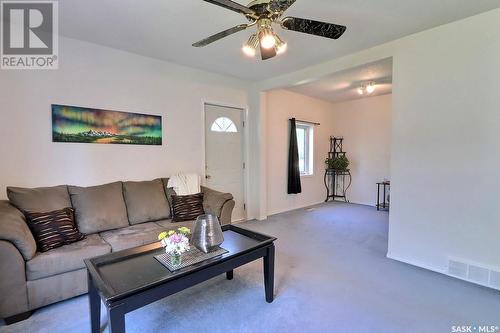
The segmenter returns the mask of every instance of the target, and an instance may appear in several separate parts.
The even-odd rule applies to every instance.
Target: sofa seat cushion
[[[26,274],[28,280],[34,280],[83,268],[85,267],[83,260],[89,258],[105,254],[111,252],[111,247],[97,234],[89,235],[83,240],[70,244],[42,253],[38,252],[32,259],[26,262]]]
[[[126,207],[123,195],[121,181],[104,185],[89,187],[85,187],[69,186],[69,191],[76,215],[76,221],[79,231],[86,234],[91,234],[103,231],[115,229],[129,226]]]
[[[128,218],[131,225],[147,222],[165,219],[170,217],[170,209],[162,182],[159,178],[152,181],[130,182],[123,182],[123,192],[128,214]]]
[[[103,232],[100,233],[101,237],[111,246],[113,252],[156,242],[159,233],[163,231],[161,227],[154,222],[139,224],[120,229]]]
[[[170,219],[165,219],[167,220],[163,220],[155,222],[157,224],[161,227],[161,231],[165,231],[172,230],[182,227],[186,227],[190,229],[192,233],[193,232],[194,224],[195,220],[190,221],[176,222],[174,222]]]
[[[11,203],[23,212],[46,212],[72,207],[72,205],[68,191],[67,185],[61,185],[61,186],[33,188],[7,187],[7,195]]]

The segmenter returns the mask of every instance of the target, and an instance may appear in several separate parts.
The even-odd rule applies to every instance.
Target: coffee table
[[[264,272],[265,297],[269,304],[274,300],[274,261],[275,251],[274,242],[276,238],[231,225],[223,226],[224,240],[222,245],[228,252],[218,257],[172,272],[171,272],[153,257],[164,251],[159,242],[151,244],[100,256],[85,260],[88,272],[88,289],[91,323],[91,332],[96,333],[100,332],[100,319],[101,299],[107,308],[109,328],[111,333],[125,332],[125,314],[221,274],[225,273],[228,280],[233,279],[233,269],[263,257]]]

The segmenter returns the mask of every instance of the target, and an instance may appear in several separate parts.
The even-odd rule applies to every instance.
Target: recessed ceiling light
[[[373,81],[366,84],[364,84],[359,87],[357,91],[358,91],[358,94],[362,95],[366,94],[365,93],[369,95],[373,93],[375,91],[376,87],[375,81],[374,83]]]
[[[366,87],[366,90],[368,94],[370,94],[374,92],[376,87],[374,82],[370,82]]]

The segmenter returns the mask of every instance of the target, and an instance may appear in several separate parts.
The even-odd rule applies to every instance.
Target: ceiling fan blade
[[[272,58],[276,56],[277,54],[277,53],[274,47],[268,49],[264,48],[261,45],[260,49],[262,60],[267,60]]]
[[[322,22],[312,20],[293,17],[287,17],[282,20],[282,25],[285,29],[304,33],[324,37],[334,39],[340,38],[347,28],[345,26]]]
[[[233,1],[229,0],[203,0],[205,1],[219,6],[245,15],[251,15],[251,16],[256,14],[255,11],[247,7]]]
[[[271,0],[269,4],[269,9],[273,12],[278,13],[276,12],[282,13],[284,12],[297,1],[295,0]]]
[[[213,35],[209,37],[195,43],[191,45],[197,47],[203,47],[221,39],[230,35],[246,29],[249,25],[247,24],[242,24],[226,30]]]

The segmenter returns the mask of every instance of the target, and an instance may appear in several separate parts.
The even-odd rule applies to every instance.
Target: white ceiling
[[[358,51],[417,32],[499,7],[500,1],[490,0],[299,0],[288,10],[287,15],[308,18],[345,25],[349,28],[340,40],[332,40],[279,29],[279,34],[289,43],[289,49],[286,54],[267,61],[246,58],[240,51],[241,46],[250,35],[250,31],[243,31],[203,48],[192,48],[191,43],[233,26],[246,22],[243,16],[200,0],[59,0],[60,31],[62,35],[180,64],[250,80],[258,80],[270,78]]]
[[[333,102],[339,102],[363,98],[370,96],[376,96],[388,94],[392,92],[392,58],[382,60],[361,66],[332,74],[324,77],[319,80],[312,82],[294,86],[287,89],[287,90],[301,94]],[[366,95],[360,95],[357,90],[363,84],[368,83],[372,81],[376,84],[376,89],[372,94]]]

